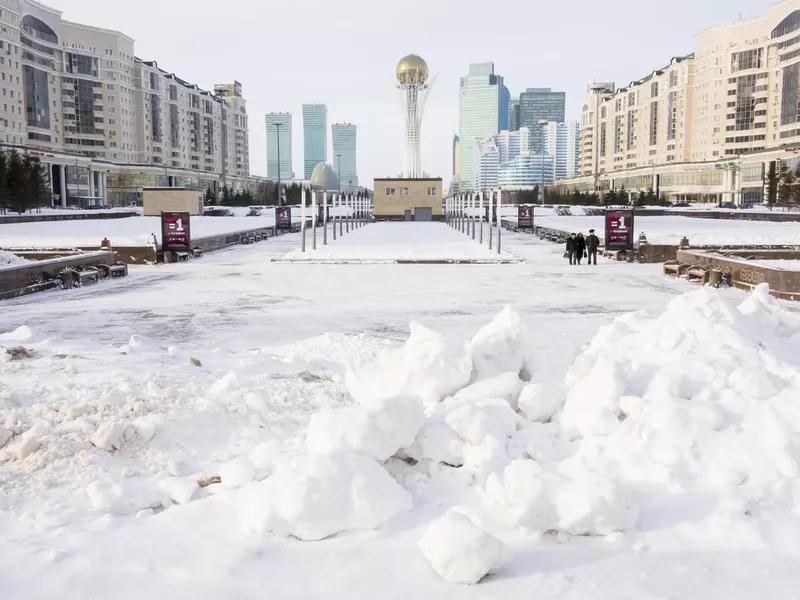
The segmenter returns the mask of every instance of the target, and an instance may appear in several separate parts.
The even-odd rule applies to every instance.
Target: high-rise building
[[[459,151],[460,189],[466,191],[475,189],[475,144],[476,140],[495,135],[500,131],[500,122],[503,111],[501,104],[504,96],[503,78],[494,72],[494,63],[489,62],[470,65],[468,75],[460,79],[459,112],[459,133],[460,147]]]
[[[553,181],[555,174],[555,157],[551,155],[534,154],[530,152],[531,142],[530,130],[522,127],[519,131],[513,132],[504,131],[499,134],[477,140],[475,144],[474,164],[476,189],[481,190],[498,186],[510,189],[533,186]]]
[[[286,180],[295,178],[292,169],[292,115],[288,113],[268,113],[265,117],[265,122],[267,142],[267,178],[275,180]]]
[[[545,144],[545,153],[554,157],[555,179],[564,179],[574,177],[579,173],[580,127],[579,121],[570,121],[563,123],[548,123],[544,128]]]
[[[509,111],[509,122],[508,127],[509,131],[516,131],[520,129],[520,102],[519,97],[512,97],[510,102]]]
[[[327,161],[327,107],[323,104],[302,104],[303,118],[304,150],[304,179],[310,179],[317,164]]]
[[[248,116],[240,82],[216,85],[211,92],[160,68],[156,62],[136,59],[133,40],[123,33],[63,20],[61,12],[32,0],[3,1],[0,13],[0,48],[4,57],[0,63],[4,102],[0,107],[0,141],[4,146],[37,153],[45,167],[54,202],[65,206],[103,203],[124,204],[140,201],[143,187],[175,185],[201,190],[223,186],[239,190],[249,177]]]
[[[509,89],[503,84],[501,92],[501,96],[500,103],[501,101],[498,129],[500,131],[505,131],[509,130],[510,122],[510,117],[511,97]]]
[[[452,148],[452,175],[453,179],[458,179],[460,175],[459,164],[459,156],[460,140],[458,135],[454,133]]]
[[[565,92],[555,92],[550,88],[529,88],[520,94],[520,116],[519,123],[520,127],[528,127],[532,135],[533,153],[539,153],[543,152],[543,128],[539,121],[560,122],[565,122]]]
[[[338,171],[342,191],[354,191],[358,188],[357,163],[357,126],[352,124],[338,124],[332,124],[333,167]]]

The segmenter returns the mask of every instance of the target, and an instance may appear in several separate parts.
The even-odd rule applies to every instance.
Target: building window
[[[395,194],[395,188],[391,187],[387,187],[386,190],[386,195],[389,196],[394,196]]]
[[[400,195],[403,196],[408,196],[408,188],[404,187],[402,188],[400,188]]]
[[[436,194],[436,188],[434,187],[431,187],[427,188],[427,195],[430,196],[435,196]]]

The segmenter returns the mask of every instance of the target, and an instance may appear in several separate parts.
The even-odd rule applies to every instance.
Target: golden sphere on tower
[[[429,74],[427,62],[419,56],[414,54],[409,54],[400,60],[396,69],[396,75],[399,83],[405,85],[426,82]]]

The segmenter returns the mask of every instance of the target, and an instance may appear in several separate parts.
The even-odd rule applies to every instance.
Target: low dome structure
[[[311,179],[311,189],[317,191],[338,191],[340,186],[339,182],[339,178],[336,172],[330,164],[321,161],[314,169]]]

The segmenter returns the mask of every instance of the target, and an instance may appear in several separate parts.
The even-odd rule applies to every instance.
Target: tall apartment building
[[[565,92],[555,92],[550,88],[529,88],[519,96],[520,107],[519,126],[526,127],[531,131],[533,142],[532,153],[542,153],[544,148],[543,139],[543,127],[539,121],[560,122],[565,122]]]
[[[294,173],[292,169],[292,113],[267,113],[265,117],[265,122],[267,145],[267,178],[275,180],[285,180],[294,179]]]
[[[500,163],[500,150],[498,142],[498,136],[491,136],[476,140],[474,144],[474,171],[475,183],[472,190],[482,191],[488,189],[497,187],[497,180]]]
[[[304,179],[310,180],[315,167],[321,162],[327,162],[327,107],[323,104],[303,104],[302,108],[303,118],[304,150]]]
[[[569,121],[564,123],[548,123],[544,129],[544,135],[545,153],[554,157],[555,179],[564,179],[574,177],[579,174],[580,150],[580,121]]]
[[[341,190],[345,191],[356,191],[358,187],[357,162],[357,125],[349,124],[332,124],[332,139],[334,167],[339,174]]]
[[[56,204],[95,203],[98,199],[124,202],[137,200],[140,187],[171,184],[215,189],[228,178],[249,178],[249,155],[246,106],[238,82],[226,88],[224,93],[212,94],[159,69],[154,62],[148,63],[135,58],[133,40],[122,33],[65,21],[61,12],[31,0],[1,0],[0,5],[0,87],[3,96],[0,114],[0,144],[37,154],[46,166]],[[201,114],[197,143],[193,143],[192,113]],[[211,102],[205,113],[202,99]]]
[[[788,0],[772,6],[766,16],[706,30],[695,38],[694,53],[671,59],[668,64],[621,88],[590,84],[582,116],[580,173],[597,180],[598,187],[654,188],[670,199],[737,201],[746,204],[763,201],[765,168],[772,160],[793,161],[791,148],[800,142],[800,0]]]
[[[503,78],[494,72],[494,63],[489,62],[470,65],[468,75],[461,78],[459,100],[459,133],[460,147],[459,152],[460,190],[465,191],[476,189],[474,166],[475,146],[476,140],[497,134],[501,129],[501,118],[505,111],[501,105],[505,96]]]

